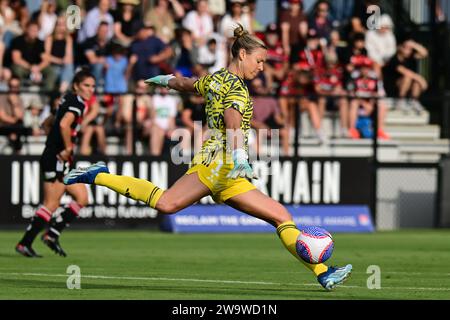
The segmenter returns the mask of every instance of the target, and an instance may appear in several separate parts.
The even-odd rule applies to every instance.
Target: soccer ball
[[[303,259],[306,263],[314,264],[323,263],[331,257],[333,251],[334,245],[332,237],[330,233],[324,229],[319,227],[305,226],[298,229],[301,231],[301,232],[297,239],[296,246],[296,251],[299,257]]]

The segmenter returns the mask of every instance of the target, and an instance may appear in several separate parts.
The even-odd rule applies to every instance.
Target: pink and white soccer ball
[[[301,232],[297,239],[296,248],[297,253],[304,261],[308,263],[313,264],[323,263],[331,257],[333,251],[334,245],[332,237],[330,233],[324,229],[319,227],[309,226],[304,226],[299,228]]]

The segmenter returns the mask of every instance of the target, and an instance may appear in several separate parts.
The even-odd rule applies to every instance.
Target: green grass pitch
[[[196,300],[259,299],[263,300],[344,299],[450,299],[450,230],[411,230],[396,232],[380,232],[372,234],[334,234],[335,250],[328,264],[342,265],[351,262],[355,270],[344,285],[331,292],[324,291],[317,282],[314,276],[285,250],[275,233],[271,234],[171,234],[148,231],[89,231],[67,230],[61,238],[61,243],[68,253],[68,258],[56,256],[38,240],[33,247],[45,258],[37,259],[24,258],[14,251],[14,246],[23,232],[11,231],[0,231],[0,299],[130,299],[173,300],[177,299]],[[67,269],[69,265],[78,265],[81,271],[81,290],[69,290],[66,283],[68,278]],[[380,267],[381,289],[367,289],[367,282],[372,273],[368,274],[367,270],[372,264]]]

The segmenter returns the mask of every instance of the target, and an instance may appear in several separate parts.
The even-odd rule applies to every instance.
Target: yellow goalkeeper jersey
[[[224,120],[224,111],[229,108],[233,108],[240,112],[242,116],[241,127],[244,137],[244,148],[248,153],[248,135],[251,127],[250,122],[253,112],[253,104],[247,87],[243,79],[223,68],[214,73],[200,78],[194,84],[196,91],[204,97],[206,105],[205,108],[207,124],[210,131],[211,137],[203,143],[202,148],[199,153],[195,156],[193,165],[197,164],[201,158],[201,163],[208,164],[215,158],[218,153],[226,151],[226,128]]]

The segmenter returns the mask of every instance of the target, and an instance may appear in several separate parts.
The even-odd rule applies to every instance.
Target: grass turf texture
[[[421,231],[381,232],[370,234],[334,234],[335,250],[328,264],[353,264],[354,272],[344,285],[331,292],[324,291],[317,282],[314,276],[285,250],[275,234],[175,234],[139,231],[81,231],[69,230],[61,237],[61,244],[68,254],[67,259],[57,256],[36,239],[34,249],[45,257],[40,259],[25,258],[14,252],[14,247],[23,232],[0,231],[0,299],[153,299],[168,300],[179,299],[220,300],[229,299],[274,299],[279,300],[302,299],[450,299],[450,231]],[[81,290],[68,290],[66,284],[68,276],[66,272],[68,265],[78,265],[81,270]],[[367,280],[370,275],[366,273],[369,265],[378,265],[381,270],[381,289],[367,289]]]

